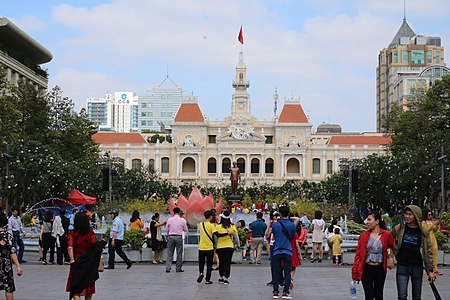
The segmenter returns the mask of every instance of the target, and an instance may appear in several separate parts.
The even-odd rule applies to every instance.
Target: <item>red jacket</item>
[[[361,281],[366,259],[367,246],[370,236],[371,232],[368,230],[361,234],[359,238],[355,257],[354,262],[352,269],[352,279],[355,280]],[[384,271],[386,274],[387,268],[387,262],[388,254],[387,252],[388,248],[392,248],[394,244],[394,240],[392,234],[388,231],[380,228],[379,234],[381,235],[380,240],[382,244],[383,250],[383,263]]]

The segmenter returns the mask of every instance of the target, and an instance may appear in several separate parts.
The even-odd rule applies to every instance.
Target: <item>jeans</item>
[[[173,236],[169,235],[168,238],[167,258],[166,263],[166,271],[170,271],[172,263],[175,250],[175,248],[177,252],[176,270],[178,271],[182,269],[182,263],[183,265],[182,256],[183,244],[183,240],[182,236]]]
[[[220,248],[222,249],[217,249],[217,253],[219,258],[219,274],[221,278],[223,277],[228,278],[230,277],[231,269],[232,255],[233,257],[234,248]]]
[[[366,264],[363,271],[362,278],[362,284],[364,289],[365,299],[368,300],[383,300],[383,294],[386,275],[384,271],[383,265],[374,266]]]
[[[17,256],[20,263],[23,259],[24,249],[24,244],[19,231],[13,231],[13,244],[17,251],[18,255]]]
[[[122,258],[125,263],[129,266],[131,265],[131,262],[123,251],[122,247],[123,243],[123,240],[115,240],[115,244],[113,248],[112,243],[112,239],[109,240],[108,249],[108,268],[114,269],[115,257],[115,253],[116,253]]]
[[[251,260],[255,263],[260,263],[261,257],[262,252],[264,244],[264,238],[262,237],[253,237],[251,243],[251,250],[250,254]],[[254,251],[256,251],[256,258],[254,255]]]
[[[291,281],[291,276],[290,274],[292,262],[292,255],[288,254],[279,254],[273,256],[273,266],[274,270],[273,277],[273,292],[279,292],[278,287],[280,283],[281,279],[281,274],[284,273],[284,284],[283,293],[284,293],[288,294]],[[283,261],[283,269],[281,265]],[[282,270],[282,273],[279,271]]]
[[[397,284],[398,300],[407,300],[407,295],[409,279],[411,276],[412,288],[412,300],[421,300],[422,279],[423,275],[423,267],[421,263],[414,265],[403,265],[399,264],[397,265],[396,280]]]
[[[210,281],[211,277],[213,262],[214,250],[200,250],[198,251],[199,269],[199,274],[203,274],[205,262],[206,260],[206,275],[205,279],[206,281]]]

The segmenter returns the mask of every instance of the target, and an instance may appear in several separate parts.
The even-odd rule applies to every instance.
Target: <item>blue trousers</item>
[[[273,261],[273,265],[274,271],[272,275],[273,277],[273,292],[278,292],[278,287],[280,283],[282,273],[284,273],[284,284],[283,293],[289,293],[289,289],[291,281],[291,276],[290,274],[292,262],[292,254],[279,254],[272,257]],[[283,268],[281,265],[283,261]],[[282,270],[282,272],[279,271]]]
[[[409,278],[411,278],[412,286],[412,300],[421,300],[422,281],[423,273],[423,268],[422,263],[414,265],[404,265],[398,264],[397,266],[396,279],[398,296],[398,300],[407,300],[407,294],[408,288]]]
[[[24,249],[24,244],[19,231],[13,231],[13,244],[17,251],[18,255],[17,256],[20,263],[23,259]]]

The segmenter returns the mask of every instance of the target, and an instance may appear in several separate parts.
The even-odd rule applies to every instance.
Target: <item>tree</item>
[[[441,147],[445,148],[445,153],[449,158],[450,150],[450,76],[445,76],[432,87],[427,92],[424,97],[419,97],[408,104],[407,110],[400,114],[398,118],[393,121],[392,128],[393,131],[391,149],[393,155],[395,156],[399,166],[408,169],[408,184],[403,185],[404,190],[402,191],[408,198],[404,204],[414,203],[418,205],[427,205],[431,204],[436,208],[440,190],[440,163],[437,158],[441,156]],[[448,188],[449,180],[447,175],[445,184]]]

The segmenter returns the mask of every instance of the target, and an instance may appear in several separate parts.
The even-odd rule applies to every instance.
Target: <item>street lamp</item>
[[[445,193],[444,178],[445,172],[444,168],[444,164],[446,156],[444,153],[444,146],[441,146],[441,155],[438,159],[441,163],[441,202],[442,200],[441,209],[444,210],[445,208]]]
[[[108,177],[108,187],[107,196],[106,198],[108,202],[111,202],[112,198],[112,163],[110,151],[109,150],[104,153],[104,156],[107,161]]]

